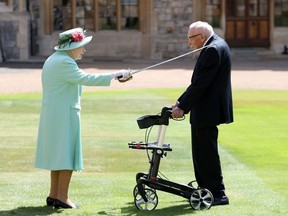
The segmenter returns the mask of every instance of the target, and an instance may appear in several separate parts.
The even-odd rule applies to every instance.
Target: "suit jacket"
[[[43,90],[42,105],[38,135],[36,155],[36,167],[51,170],[83,170],[82,157],[82,152],[80,126],[80,110],[81,108],[80,101],[82,90],[82,85],[91,86],[109,86],[111,81],[111,74],[96,75],[84,73],[78,66],[76,62],[65,52],[61,51],[58,51],[53,54],[45,61],[42,72],[42,86]]]
[[[212,45],[203,49],[201,52],[195,65],[190,85],[178,100],[179,104],[178,107],[184,110],[185,115],[190,112],[190,122],[194,128],[200,128],[218,125],[222,123],[228,123],[233,122],[232,90],[231,89],[231,66],[230,49],[225,41],[215,34],[207,41],[206,45]]]

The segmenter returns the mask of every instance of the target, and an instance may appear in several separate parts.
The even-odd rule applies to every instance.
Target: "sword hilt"
[[[123,78],[122,74],[121,76],[116,77],[116,81],[117,80],[122,83],[125,82],[126,82],[132,79],[134,77],[132,75],[124,79]],[[132,72],[132,74],[133,74],[133,73]]]

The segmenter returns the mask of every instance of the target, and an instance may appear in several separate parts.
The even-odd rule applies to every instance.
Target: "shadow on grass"
[[[186,215],[196,214],[197,212],[192,209],[188,202],[186,203],[181,203],[183,204],[168,207],[155,209],[151,211],[147,211],[139,210],[133,205],[135,204],[131,202],[126,204],[130,206],[126,206],[122,208],[121,209],[121,215],[126,216],[133,216],[131,215],[143,216],[147,215],[152,216],[157,216],[162,215],[169,216]],[[99,213],[98,211],[98,215],[113,215],[113,213],[109,211],[109,212],[104,211],[100,211]]]
[[[0,215],[3,216],[15,215],[28,216],[37,216],[54,214],[62,214],[60,213],[64,210],[54,209],[52,207],[44,206],[28,206],[26,207],[19,207],[15,209],[7,210],[3,210],[5,211],[0,210]]]

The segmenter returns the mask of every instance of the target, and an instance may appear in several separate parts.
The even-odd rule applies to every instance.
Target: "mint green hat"
[[[92,40],[92,36],[86,36],[85,33],[82,28],[75,28],[63,32],[59,34],[59,36],[58,45],[54,47],[54,50],[59,51],[65,51],[75,49],[83,46],[87,44]]]

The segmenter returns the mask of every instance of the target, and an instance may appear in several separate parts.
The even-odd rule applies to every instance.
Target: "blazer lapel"
[[[205,49],[202,49],[200,53],[196,63],[194,67],[194,71],[198,71],[197,70],[198,65],[201,60],[201,58],[203,54],[206,50],[208,48],[203,48]],[[206,44],[203,46],[209,46],[207,45],[211,44],[212,41],[216,39],[214,38],[217,37],[215,34],[211,37],[210,37]],[[191,80],[192,84],[193,82],[194,74],[196,73],[193,73]]]

